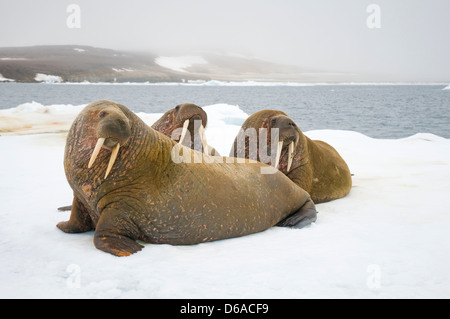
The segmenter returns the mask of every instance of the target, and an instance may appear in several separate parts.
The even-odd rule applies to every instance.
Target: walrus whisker
[[[120,148],[120,143],[119,143],[113,148],[109,163],[108,164],[107,171],[106,169],[105,179],[107,178],[117,158],[118,153]]]
[[[287,172],[289,172],[291,167],[294,155],[294,142],[291,142],[289,145],[288,159]]]
[[[274,167],[278,169],[281,153],[282,149],[283,141],[279,141],[278,144],[276,156],[275,163]]]
[[[88,165],[88,168],[91,168],[95,161],[105,141],[105,138],[99,138],[92,154]]]
[[[181,144],[182,144],[187,132],[190,120],[189,119],[185,121],[183,125],[183,128],[179,142]]]

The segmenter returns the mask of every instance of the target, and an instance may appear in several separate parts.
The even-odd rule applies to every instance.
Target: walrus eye
[[[107,113],[105,111],[101,111],[99,114],[100,119],[101,118],[105,117]]]
[[[295,129],[296,125],[296,124],[292,122],[288,124],[290,125],[288,126],[294,127]]]
[[[271,126],[274,126],[276,123],[276,119],[272,119],[271,122]]]
[[[180,108],[180,105],[178,105],[177,107],[176,105],[175,111],[178,112]]]

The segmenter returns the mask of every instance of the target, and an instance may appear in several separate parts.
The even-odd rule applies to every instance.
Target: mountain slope
[[[174,72],[170,72],[154,63],[155,56],[150,54],[146,55],[132,54],[106,49],[83,46],[38,46],[34,47],[12,48],[0,48],[0,73],[6,78],[13,79],[20,82],[34,82],[37,73],[59,76],[63,81],[76,82],[86,81],[95,82],[102,81],[106,82],[143,81],[157,82],[162,81],[176,81],[181,79]]]

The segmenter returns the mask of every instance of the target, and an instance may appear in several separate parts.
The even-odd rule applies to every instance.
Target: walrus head
[[[123,106],[110,101],[102,100],[90,104],[80,113],[73,123],[67,138],[65,157],[65,165],[66,171],[72,176],[77,175],[85,177],[89,180],[88,174],[92,178],[97,175],[101,170],[104,180],[109,176],[113,167],[117,162],[118,156],[130,158],[133,154],[130,150],[131,143],[135,147],[138,142],[130,140],[136,139],[137,122],[134,114]]]
[[[105,176],[105,180],[110,172],[117,158],[121,146],[124,146],[129,141],[131,134],[131,124],[128,118],[120,109],[113,105],[103,104],[105,105],[100,105],[91,112],[92,121],[91,125],[95,126],[95,131],[97,142],[88,164],[88,168],[91,168],[95,161],[101,149],[105,148],[112,151],[111,155]]]
[[[293,166],[294,158],[300,156],[297,151],[304,137],[302,133],[293,120],[287,116],[287,114],[281,111],[269,110],[264,110],[253,114],[243,124],[240,134],[236,138],[232,152],[230,156],[239,157],[238,150],[239,146],[238,139],[245,138],[245,157],[261,161],[261,155],[267,153],[271,161],[271,165],[288,175]],[[251,149],[248,138],[241,134],[249,129],[254,129],[258,130],[256,133],[259,141],[256,148],[257,155]],[[276,131],[273,129],[277,129],[278,141],[272,141],[272,136]],[[261,129],[266,130],[267,135],[261,136]],[[267,136],[267,144],[263,143],[260,139],[264,139]],[[276,152],[273,157],[272,152]],[[264,148],[261,151],[260,147]]]
[[[200,130],[200,134],[203,138],[203,130],[207,124],[207,115],[205,111],[197,105],[189,103],[185,103],[179,105],[165,113],[159,120],[152,125],[152,128],[170,137],[172,137],[174,131],[178,129],[182,128],[181,134],[177,140],[178,142],[182,143],[188,131],[190,132],[191,140],[193,141],[196,131],[195,121],[201,121]]]
[[[278,128],[279,132],[279,140],[277,152],[276,163],[274,163],[274,167],[277,167],[281,164],[285,164],[287,173],[290,171],[294,155],[294,150],[295,150],[300,139],[300,132],[297,126],[292,119],[285,115],[277,115],[270,119],[270,129]],[[280,161],[282,155],[284,155],[283,159],[284,160]]]

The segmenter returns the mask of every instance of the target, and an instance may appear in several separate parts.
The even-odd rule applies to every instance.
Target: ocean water
[[[24,103],[35,101],[44,105],[59,104],[82,105],[101,99],[107,99],[123,104],[136,112],[162,113],[179,104],[188,102],[203,106],[221,103],[237,105],[249,115],[264,109],[274,109],[283,111],[291,117],[303,131],[326,129],[356,131],[375,138],[401,138],[420,133],[431,133],[450,139],[450,90],[442,90],[446,85],[326,85],[304,86],[275,85],[271,86],[183,85],[89,85],[0,83],[0,109],[12,108]]]

